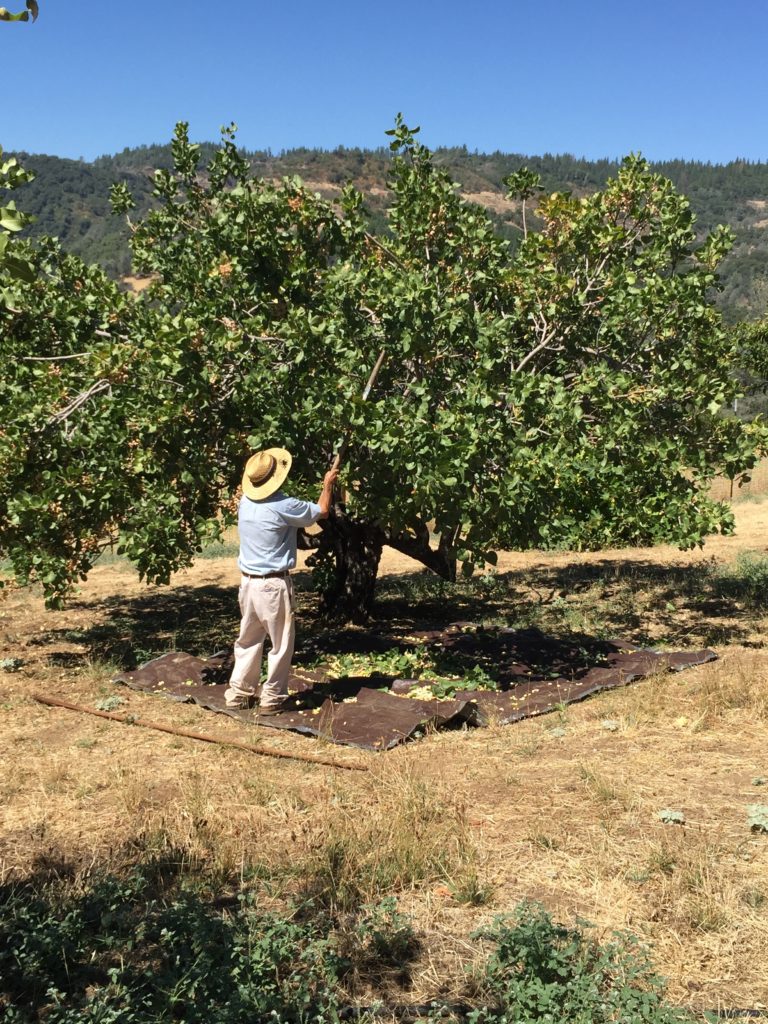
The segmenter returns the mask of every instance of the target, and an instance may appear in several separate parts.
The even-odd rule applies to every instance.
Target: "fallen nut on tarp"
[[[136,718],[131,715],[124,715],[102,711],[75,704],[60,699],[32,693],[32,699],[42,704],[88,714],[127,724],[149,728],[175,735],[206,742],[229,746],[265,756],[302,761],[346,770],[369,771],[368,766],[352,763],[347,763],[312,755],[296,754],[272,749],[268,749],[234,740],[226,739],[198,733]]]

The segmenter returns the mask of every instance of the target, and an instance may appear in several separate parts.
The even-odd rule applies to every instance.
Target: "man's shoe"
[[[282,701],[278,703],[266,706],[258,706],[257,713],[259,717],[271,717],[293,710],[290,705],[289,701]]]
[[[226,701],[225,705],[228,710],[247,710],[253,708],[256,704],[256,700],[255,696],[248,697],[243,696],[231,701]]]

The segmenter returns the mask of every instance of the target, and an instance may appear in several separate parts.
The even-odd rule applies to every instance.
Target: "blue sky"
[[[237,122],[239,143],[251,149],[382,145],[397,112],[422,127],[422,139],[430,146],[466,144],[471,150],[619,157],[638,150],[651,159],[682,158],[722,162],[737,158],[768,160],[768,2],[764,0],[576,0],[516,0],[464,3],[453,0],[390,0],[386,3],[241,0],[233,3],[96,0],[41,0],[38,23],[0,24],[0,66],[6,99],[0,117],[0,143],[6,149],[89,158],[135,145],[169,141],[176,120],[188,120],[193,139],[216,140],[221,124]],[[24,0],[3,0],[10,10],[21,9]]]

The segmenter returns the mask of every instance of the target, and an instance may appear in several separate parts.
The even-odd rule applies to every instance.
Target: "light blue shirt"
[[[255,501],[243,496],[239,503],[238,524],[240,543],[238,566],[242,572],[252,575],[264,575],[268,573],[284,571],[296,567],[297,534],[298,528],[310,525],[320,518],[322,511],[319,505],[286,496],[281,490],[262,500]]]

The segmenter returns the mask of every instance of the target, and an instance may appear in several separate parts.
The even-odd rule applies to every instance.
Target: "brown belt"
[[[289,571],[285,570],[286,571],[272,572],[262,575],[255,575],[244,572],[241,571],[242,575],[250,579],[285,578],[289,576]]]

